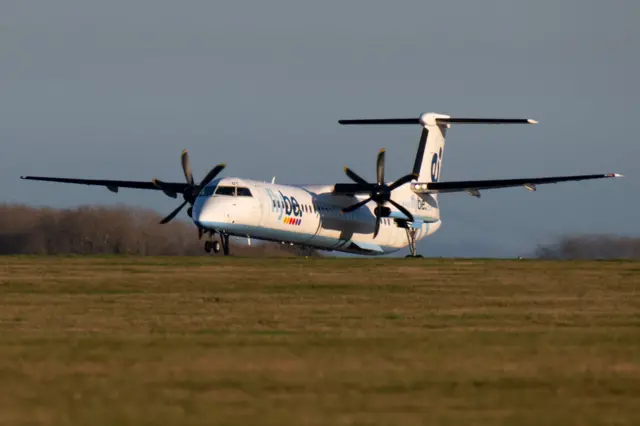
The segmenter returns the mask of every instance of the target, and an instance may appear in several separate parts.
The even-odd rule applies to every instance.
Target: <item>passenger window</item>
[[[237,190],[237,196],[245,196],[250,197],[252,196],[251,192],[248,188],[244,187],[238,187]]]

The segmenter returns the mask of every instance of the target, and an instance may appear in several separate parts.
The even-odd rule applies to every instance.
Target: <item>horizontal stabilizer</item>
[[[372,124],[395,125],[403,125],[420,124],[420,118],[389,118],[387,119],[355,119],[339,120],[339,124],[346,125],[367,125]]]
[[[535,190],[536,185],[575,181],[622,177],[620,174],[610,173],[612,174],[601,174],[532,178],[505,179],[499,180],[458,181],[450,182],[411,183],[411,190],[416,193],[436,193],[459,192],[467,192],[471,194],[477,194],[478,190],[505,188],[522,186],[529,190]]]
[[[537,121],[532,119],[508,118],[436,118],[437,123],[462,124],[537,124]]]
[[[479,118],[457,117],[450,117],[429,113],[425,113],[416,118],[391,118],[369,119],[351,119],[339,120],[340,125],[415,125],[417,124],[425,126],[436,123],[440,125],[455,124],[537,124],[537,120],[522,118]]]

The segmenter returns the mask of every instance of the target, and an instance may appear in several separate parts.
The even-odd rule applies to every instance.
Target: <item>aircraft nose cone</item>
[[[225,217],[225,209],[220,204],[211,199],[205,200],[197,200],[195,204],[194,203],[192,218],[196,225],[203,228],[215,228],[226,222]]]

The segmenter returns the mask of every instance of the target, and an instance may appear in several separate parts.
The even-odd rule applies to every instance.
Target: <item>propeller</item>
[[[169,222],[188,204],[193,205],[197,196],[203,188],[213,180],[226,166],[225,164],[220,164],[211,169],[208,174],[204,177],[200,183],[196,185],[191,168],[187,150],[184,150],[181,155],[181,162],[187,185],[183,192],[184,203],[182,203],[159,223],[161,224],[165,224]],[[160,189],[166,194],[175,198],[175,192],[167,185],[163,182],[157,179],[152,179],[154,185]],[[191,206],[188,210],[189,217],[191,215]]]
[[[352,180],[366,189],[371,191],[368,198],[357,203],[342,209],[342,213],[349,213],[363,206],[372,200],[378,205],[374,211],[376,216],[376,220],[374,232],[374,239],[378,235],[382,218],[382,208],[387,202],[391,204],[395,207],[407,217],[409,221],[413,222],[414,218],[408,210],[398,203],[391,199],[391,192],[396,189],[412,180],[417,179],[418,175],[414,173],[406,175],[398,179],[389,185],[384,182],[385,156],[385,150],[381,149],[378,154],[376,166],[376,173],[377,181],[374,185],[368,182],[349,168],[345,167],[345,174]]]

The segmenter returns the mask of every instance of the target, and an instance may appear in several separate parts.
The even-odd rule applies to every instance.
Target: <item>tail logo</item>
[[[431,166],[431,178],[432,182],[438,182],[440,175],[440,168],[442,153],[442,148],[440,148],[439,153],[434,153],[433,156]]]

